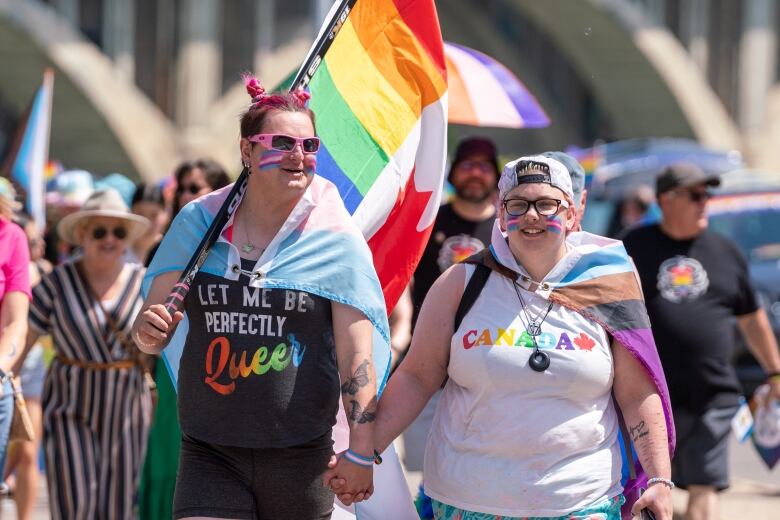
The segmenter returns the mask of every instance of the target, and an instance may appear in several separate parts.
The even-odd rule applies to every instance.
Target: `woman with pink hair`
[[[183,306],[186,313],[170,313],[163,305],[200,240],[231,191],[231,185],[188,203],[174,220],[148,270],[145,285],[149,287],[144,310],[134,324],[133,335],[142,351],[155,355],[167,347],[171,353],[182,347],[177,376],[182,442],[173,513],[174,518],[331,518],[334,494],[319,481],[333,452],[332,434],[341,397],[349,416],[349,446],[345,456],[352,464],[343,470],[354,493],[368,493],[372,488],[374,446],[373,429],[377,384],[372,355],[375,328],[388,338],[383,296],[367,244],[348,214],[334,185],[315,174],[319,146],[313,112],[305,105],[309,95],[302,91],[268,96],[254,77],[244,78],[253,103],[241,118],[239,148],[248,179],[244,192],[237,192],[237,207],[192,282]]]

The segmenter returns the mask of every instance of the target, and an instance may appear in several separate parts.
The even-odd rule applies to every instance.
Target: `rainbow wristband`
[[[343,453],[343,457],[355,464],[366,467],[371,467],[374,463],[374,458],[365,457],[349,449]]]

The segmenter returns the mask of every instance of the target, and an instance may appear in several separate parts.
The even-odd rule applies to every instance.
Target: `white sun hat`
[[[132,243],[147,231],[150,226],[150,222],[147,218],[131,213],[129,209],[118,192],[112,189],[96,191],[90,195],[81,209],[67,216],[60,221],[57,228],[59,236],[70,244],[79,245],[75,232],[88,219],[98,217],[110,217],[124,220],[127,227],[128,234],[126,240],[128,244]]]

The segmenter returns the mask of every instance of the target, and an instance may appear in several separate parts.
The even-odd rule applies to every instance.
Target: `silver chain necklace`
[[[512,284],[520,302],[522,312],[526,319],[528,332],[532,337],[535,346],[536,344],[536,337],[541,335],[541,327],[550,311],[554,303],[551,301],[545,310],[541,310],[537,316],[532,319],[528,310],[528,308],[518,288],[517,284],[513,282]]]
[[[531,337],[534,350],[529,359],[528,363],[532,370],[540,373],[545,371],[550,365],[550,355],[540,350],[537,341],[537,336],[541,335],[541,326],[552,308],[553,302],[550,302],[542,317],[541,313],[532,321],[525,303],[519,291],[517,284],[513,281],[512,283],[521,305],[522,312],[525,316],[527,323],[527,332]]]

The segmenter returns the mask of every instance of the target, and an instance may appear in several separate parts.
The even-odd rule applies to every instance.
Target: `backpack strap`
[[[454,318],[454,325],[453,330],[457,330],[465,316],[475,303],[487,281],[492,271],[494,271],[515,281],[518,275],[495,260],[489,248],[487,248],[462,261],[463,263],[475,265],[475,269],[465,289]]]
[[[453,331],[457,331],[463,319],[478,298],[490,275],[492,270],[483,264],[476,264],[475,269],[465,289],[454,318],[454,322]]]

